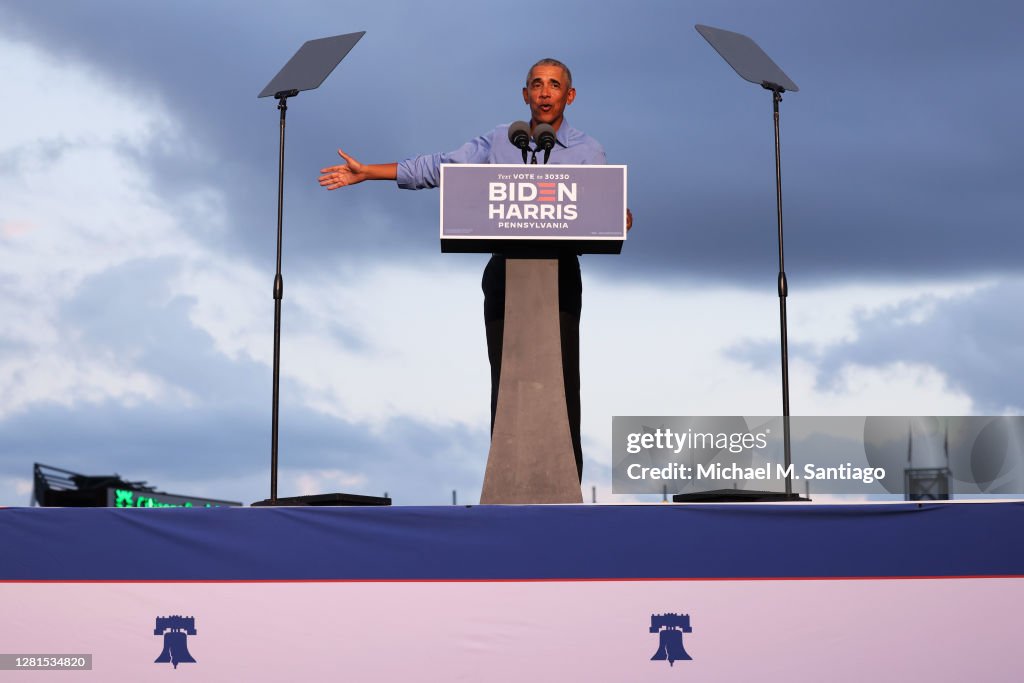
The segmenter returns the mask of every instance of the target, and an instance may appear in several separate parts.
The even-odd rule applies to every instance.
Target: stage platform
[[[91,672],[0,672],[2,680],[122,680],[155,676],[206,680],[509,681],[771,681],[1020,680],[1022,667],[1016,654],[1019,617],[1024,611],[1024,503],[973,503],[822,505],[803,503],[746,505],[532,506],[156,509],[0,509],[0,654],[92,654]]]

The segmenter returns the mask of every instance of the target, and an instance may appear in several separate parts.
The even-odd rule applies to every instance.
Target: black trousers
[[[582,301],[582,285],[578,259],[574,256],[559,259],[558,277],[561,350],[564,388],[566,399],[568,421],[578,476],[582,481],[581,412],[579,356],[579,329]],[[491,431],[493,435],[500,380],[504,325],[505,283],[505,257],[494,254],[485,269],[482,281],[482,288],[485,296],[484,309],[487,346],[491,372]]]

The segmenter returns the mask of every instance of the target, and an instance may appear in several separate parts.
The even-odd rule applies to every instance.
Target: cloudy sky
[[[398,505],[478,501],[488,444],[488,378],[479,280],[486,255],[441,255],[436,239],[436,192],[404,192],[385,182],[325,193],[316,182],[319,168],[335,163],[338,146],[364,161],[382,162],[456,147],[471,137],[526,115],[519,93],[528,65],[550,55],[571,65],[578,96],[566,118],[604,143],[610,162],[628,164],[635,226],[621,256],[585,256],[582,336],[584,487],[610,503],[612,415],[768,415],[780,413],[773,148],[770,94],[741,80],[692,28],[700,22],[752,36],[801,88],[781,103],[793,415],[951,415],[1021,413],[1018,378],[1024,375],[1024,138],[1021,134],[1024,8],[1014,2],[683,2],[595,3],[100,2],[0,1],[0,57],[6,81],[0,131],[0,505],[26,505],[30,497],[32,462],[150,482],[167,491],[253,502],[268,495],[278,117],[273,101],[255,96],[304,40],[361,30],[368,33],[322,87],[293,99],[288,114],[280,495],[340,491],[393,496]]]

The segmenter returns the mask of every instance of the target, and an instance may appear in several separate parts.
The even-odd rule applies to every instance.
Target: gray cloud
[[[127,407],[110,403],[73,407],[43,407],[6,419],[0,437],[0,476],[29,478],[33,461],[90,475],[119,474],[130,481],[144,480],[167,491],[171,482],[224,482],[230,493],[208,494],[225,498],[238,495],[249,502],[268,496],[262,482],[269,481],[270,455],[269,404],[264,412],[211,403],[189,410],[150,405]],[[364,482],[347,487],[343,492],[379,495],[386,490],[401,504],[444,504],[452,489],[459,489],[462,502],[475,502],[481,486],[487,451],[487,432],[456,427],[436,427],[404,419],[390,421],[377,436],[364,425],[338,420],[287,403],[283,409],[280,449],[279,496],[296,495],[301,492],[288,489],[289,478],[302,471],[339,470],[366,478]],[[259,488],[238,489],[231,480],[244,479],[259,481]],[[323,493],[336,492],[338,485],[325,480]]]
[[[897,363],[928,365],[945,374],[952,390],[964,392],[974,400],[977,414],[998,414],[1024,406],[1024,397],[1013,379],[1024,372],[1024,322],[1015,312],[1024,296],[1024,284],[1019,280],[1009,280],[951,300],[928,297],[904,302],[857,318],[854,339],[819,349],[807,344],[790,344],[790,357],[806,359],[817,368],[816,384],[820,388],[835,387],[844,367],[852,364],[873,367]],[[779,355],[778,342],[745,342],[731,347],[729,356],[758,368],[777,366]],[[908,406],[908,414],[915,414],[912,408]]]
[[[271,372],[266,366],[245,360],[229,360],[216,351],[209,336],[189,324],[188,313],[191,302],[182,298],[167,299],[163,283],[172,263],[147,261],[128,264],[90,279],[66,307],[66,325],[78,338],[78,348],[129,359],[133,367],[188,393],[192,399],[186,404],[172,396],[128,406],[118,402],[80,403],[72,406],[38,405],[4,419],[0,439],[0,474],[28,477],[30,462],[41,462],[89,474],[118,473],[129,479],[146,479],[159,487],[162,481],[223,481],[260,475],[269,470]],[[445,492],[454,487],[466,492],[479,490],[487,449],[487,431],[455,427],[436,427],[401,417],[378,429],[324,415],[302,405],[299,386],[283,381],[280,440],[282,476],[302,470],[337,469],[365,477],[365,484],[347,492],[378,494],[386,489],[403,503],[444,502]],[[245,490],[232,494],[255,500],[266,496],[263,490]]]
[[[1024,400],[1014,379],[1024,373],[1024,322],[1015,312],[1024,294],[1024,285],[1019,280],[1000,284],[937,306],[932,314],[919,322],[906,321],[908,310],[921,305],[918,301],[868,316],[859,321],[856,341],[837,345],[827,350],[818,360],[820,371],[819,382],[827,383],[833,380],[843,364],[881,365],[895,362],[922,363],[935,367],[947,376],[953,388],[964,391],[974,399],[980,414],[999,414],[1006,410],[1024,406]]]
[[[772,279],[776,264],[770,96],[738,78],[690,27],[700,21],[750,33],[803,88],[783,101],[783,153],[789,270],[806,280],[972,273],[1017,266],[1013,255],[1024,246],[1015,224],[1022,212],[1022,139],[1014,133],[1021,95],[1007,87],[1024,55],[1013,27],[1021,25],[1022,9],[1003,3],[982,3],[967,12],[956,3],[763,6],[755,2],[727,8],[656,3],[595,11],[572,2],[553,10],[551,25],[525,34],[505,26],[500,8],[470,3],[351,11],[309,4],[287,11],[281,6],[255,12],[242,2],[190,7],[111,2],[86,7],[77,3],[25,5],[5,10],[9,28],[65,56],[102,65],[131,88],[158,93],[187,124],[187,135],[209,152],[204,162],[154,165],[172,183],[213,184],[227,188],[231,245],[264,265],[272,260],[277,120],[273,103],[253,96],[303,40],[326,33],[368,29],[368,35],[322,89],[295,99],[289,117],[287,258],[290,267],[325,268],[340,258],[440,258],[433,235],[435,195],[374,186],[327,194],[314,183],[317,168],[332,162],[339,143],[370,161],[457,147],[464,140],[523,113],[517,90],[524,65],[539,53],[557,52],[574,66],[581,97],[570,111],[572,120],[604,141],[612,159],[631,165],[631,199],[639,228],[624,257],[592,260],[596,268],[618,277],[698,276],[744,282]],[[458,18],[466,27],[456,48],[442,40]]]
[[[262,480],[269,468],[271,372],[267,366],[244,359],[230,360],[216,349],[211,338],[189,322],[190,298],[171,296],[167,284],[180,266],[174,258],[134,260],[87,279],[61,311],[63,334],[73,336],[78,354],[106,354],[190,396],[187,402],[172,393],[155,402],[142,401],[130,406],[113,400],[70,405],[37,404],[3,419],[0,434],[0,476],[28,478],[32,461],[90,474],[118,473],[130,480],[144,479],[167,490],[167,481],[224,485],[228,492],[207,495],[253,501],[267,496],[266,490],[239,488],[234,479]],[[309,470],[338,470],[363,477],[366,482],[345,492],[378,495],[385,490],[403,504],[444,503],[452,489],[459,489],[465,503],[479,492],[488,446],[486,424],[479,429],[430,425],[410,418],[396,418],[379,428],[331,417],[307,408],[301,401],[302,388],[286,379],[281,383],[281,496],[299,493],[285,490],[290,477]],[[359,351],[367,342],[347,329],[341,336]]]

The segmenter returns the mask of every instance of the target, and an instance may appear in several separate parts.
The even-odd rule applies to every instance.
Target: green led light
[[[193,499],[167,494],[144,493],[136,491],[120,489],[108,489],[108,505],[119,508],[186,508],[201,507],[208,508],[225,506],[233,504],[225,501],[209,501],[201,499]]]

